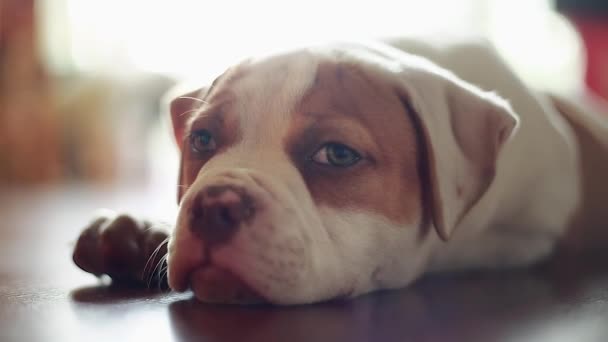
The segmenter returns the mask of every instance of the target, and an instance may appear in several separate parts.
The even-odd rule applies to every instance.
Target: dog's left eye
[[[193,152],[200,153],[206,153],[215,150],[216,144],[215,140],[209,131],[202,129],[203,130],[198,130],[191,133],[190,138],[190,145]]]
[[[313,161],[319,164],[337,167],[349,167],[357,163],[361,158],[359,153],[353,149],[345,145],[338,143],[328,143],[324,145],[316,152],[312,158]]]

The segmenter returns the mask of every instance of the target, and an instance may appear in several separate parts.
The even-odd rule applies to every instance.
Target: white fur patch
[[[299,101],[311,86],[315,79],[318,62],[312,55],[304,51],[270,57],[252,61],[245,67],[244,76],[237,81],[231,89],[236,96],[237,101],[235,108],[240,118],[240,122],[243,135],[244,144],[275,144],[285,133],[294,109]]]
[[[257,213],[252,222],[241,227],[231,241],[209,252],[213,262],[232,271],[271,302],[283,304],[308,303],[340,296],[353,296],[382,288],[393,288],[405,286],[427,270],[431,261],[437,270],[479,266],[481,260],[486,265],[518,264],[531,262],[549,251],[577,202],[577,186],[565,187],[577,177],[574,152],[570,151],[568,137],[557,131],[533,96],[494,57],[482,56],[493,72],[480,68],[477,75],[464,68],[448,71],[423,58],[382,47],[369,48],[362,45],[331,49],[312,49],[255,60],[243,65],[243,74],[230,85],[236,99],[235,106],[243,139],[234,146],[213,157],[203,168],[183,199],[176,230],[172,236],[169,252],[169,281],[173,288],[181,289],[189,270],[203,262],[205,243],[190,232],[189,219],[193,197],[207,185],[228,182],[243,187],[256,202]],[[497,162],[496,178],[472,209],[460,221],[451,216],[450,223],[460,225],[448,242],[441,242],[435,232],[420,236],[419,228],[399,225],[380,215],[355,209],[345,210],[317,206],[299,172],[285,151],[284,140],[295,108],[314,82],[319,60],[329,55],[348,56],[379,78],[424,94],[416,98],[434,120],[421,122],[436,137],[448,137],[453,129],[449,121],[437,115],[450,110],[445,90],[447,80],[461,86],[462,92],[507,109],[506,102],[469,84],[473,83],[495,91],[508,99],[522,119],[522,129],[505,148]],[[476,175],[455,170],[456,162],[468,162],[462,155],[460,160],[439,165],[445,176],[462,178],[464,186]],[[440,155],[459,155],[454,139],[439,139],[434,147]],[[519,253],[517,246],[526,246],[537,251],[518,258],[508,258],[509,252]],[[441,204],[454,208],[462,203],[452,196]],[[511,231],[516,235],[501,235],[496,229]],[[454,93],[463,101],[471,101],[460,93]],[[471,56],[459,55],[468,64]],[[504,250],[499,248],[504,241],[510,243]],[[463,80],[457,79],[464,74],[470,77]],[[465,253],[477,249],[480,253]]]

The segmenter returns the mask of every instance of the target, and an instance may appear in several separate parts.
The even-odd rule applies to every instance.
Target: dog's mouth
[[[191,273],[189,281],[191,289],[198,300],[209,303],[236,304],[261,304],[267,302],[261,295],[239,277],[229,270],[211,264],[207,264],[197,268]]]

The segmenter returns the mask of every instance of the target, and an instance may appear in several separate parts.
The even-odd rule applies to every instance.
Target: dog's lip
[[[226,268],[211,263],[207,263],[198,267],[192,271],[188,277],[188,284],[197,299],[203,302],[229,304],[259,304],[267,302],[257,291],[234,272]]]
[[[189,275],[198,267],[206,262],[205,249],[200,243],[193,239],[188,239],[181,242],[180,248],[169,248],[168,271],[168,281],[170,288],[177,292],[183,292],[188,290],[189,280]]]
[[[169,255],[169,266],[168,279],[170,288],[177,292],[184,292],[190,289],[200,301],[220,303],[249,304],[255,304],[267,302],[262,295],[257,292],[254,287],[235,271],[228,266],[213,260],[211,250],[203,248],[197,244],[192,243],[186,247],[192,247],[188,252],[184,252],[188,248],[174,249],[174,253]]]
[[[168,278],[169,287],[174,291],[179,292],[185,292],[188,288],[188,277],[184,274],[189,274],[193,271],[184,269],[179,271],[175,271],[175,266],[172,267],[169,267]]]

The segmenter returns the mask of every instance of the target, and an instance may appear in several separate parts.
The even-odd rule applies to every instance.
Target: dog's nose
[[[202,189],[195,199],[192,209],[192,221],[190,226],[193,232],[210,244],[217,244],[225,242],[231,238],[244,221],[251,219],[254,214],[254,207],[251,199],[244,191],[227,185],[217,186],[212,185]]]

